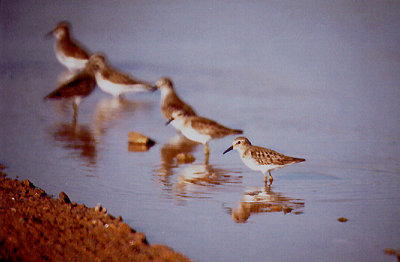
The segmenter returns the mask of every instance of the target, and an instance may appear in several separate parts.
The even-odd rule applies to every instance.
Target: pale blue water
[[[71,2],[45,1],[29,4],[22,1],[1,1],[0,120],[1,124],[0,163],[5,164],[10,177],[28,178],[36,185],[57,196],[60,191],[65,191],[73,201],[93,206],[100,202],[111,214],[120,215],[137,230],[145,232],[150,242],[165,244],[197,261],[392,261],[396,259],[383,253],[384,248],[400,248],[400,30],[400,4],[395,1],[322,3],[318,1],[220,2],[174,2],[138,1],[131,3],[100,1]],[[171,76],[178,94],[201,114],[230,127],[243,129],[253,144],[268,147],[289,155],[307,158],[306,162],[273,171],[275,180],[270,190],[265,191],[262,174],[250,170],[242,164],[236,152],[221,155],[235,137],[229,137],[211,142],[210,164],[204,165],[203,146],[182,141],[171,126],[166,126],[159,110],[159,93],[127,95],[123,101],[116,101],[98,89],[80,105],[77,126],[72,126],[72,111],[68,103],[43,102],[42,98],[53,89],[64,68],[57,63],[52,49],[53,41],[42,38],[60,20],[69,20],[73,26],[73,35],[94,52],[103,51],[113,65],[140,78],[154,81],[162,76]],[[138,131],[154,139],[158,143],[147,152],[133,152],[128,143],[128,131]],[[196,158],[195,163],[179,165],[173,157],[180,151],[190,151]],[[347,223],[337,222],[338,217],[349,218]],[[250,197],[257,197],[256,202],[248,202]]]

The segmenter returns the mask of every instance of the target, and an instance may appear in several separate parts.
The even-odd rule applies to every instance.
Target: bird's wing
[[[87,52],[82,48],[72,41],[68,42],[64,42],[64,41],[60,43],[60,46],[64,51],[67,56],[70,56],[81,59],[89,59],[89,56]]]
[[[250,154],[257,163],[261,165],[272,165],[270,164],[279,165],[284,165],[285,163],[284,158],[285,160],[285,155],[284,155],[273,150],[261,147],[252,146],[252,147],[247,150],[246,154]]]
[[[221,137],[232,134],[236,134],[241,132],[241,130],[236,130],[228,128],[210,119],[205,118],[201,117],[197,117],[193,119],[192,118],[191,124],[193,128],[197,129],[197,130],[200,134],[209,135],[210,135],[216,138]]]
[[[103,77],[107,78],[111,81],[115,83],[129,85],[143,85],[151,87],[151,84],[147,82],[136,79],[131,76],[130,75],[115,71],[116,70],[110,69],[112,70],[106,70],[102,72],[103,76]]]
[[[71,79],[61,84],[53,91],[47,95],[46,95],[44,99],[55,99],[68,98],[76,96],[86,96],[90,94],[94,90],[95,86],[95,81],[94,76],[85,72],[81,72],[81,73],[77,75]]]

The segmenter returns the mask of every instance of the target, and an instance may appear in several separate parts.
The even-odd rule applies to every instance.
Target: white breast
[[[114,96],[118,96],[125,93],[132,92],[140,92],[147,91],[146,86],[141,84],[128,85],[124,84],[120,84],[112,82],[103,78],[100,72],[96,72],[95,76],[97,84],[101,90],[102,89],[105,92],[113,95]]]
[[[172,93],[172,90],[169,88],[164,87],[160,89],[161,93],[161,104],[165,103],[164,102],[164,101],[168,95]]]
[[[84,69],[88,61],[87,59],[79,59],[65,56],[63,52],[56,50],[56,56],[57,60],[71,71],[80,70]]]
[[[265,174],[267,172],[271,170],[273,170],[277,168],[284,167],[281,165],[272,165],[274,164],[266,165],[260,165],[254,158],[250,157],[245,157],[242,155],[241,154],[241,159],[245,165],[251,169],[256,171],[260,171]]]
[[[191,140],[204,144],[208,143],[210,141],[211,137],[208,135],[201,134],[199,133],[195,130],[191,128],[186,128],[184,127],[180,129],[183,135],[184,135]]]

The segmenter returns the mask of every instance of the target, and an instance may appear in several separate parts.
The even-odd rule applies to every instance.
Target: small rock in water
[[[128,143],[128,152],[145,152],[149,150],[150,148],[150,146],[143,144]]]
[[[176,155],[176,157],[178,161],[178,163],[182,164],[183,163],[191,163],[195,161],[195,157],[190,153],[180,153]]]
[[[128,133],[128,139],[129,143],[143,145],[151,146],[155,144],[155,141],[144,135],[138,132],[136,132],[132,131]]]
[[[337,219],[338,221],[343,223],[348,221],[348,219],[344,217],[341,217]]]
[[[59,194],[59,199],[65,203],[70,204],[71,202],[69,198],[65,192],[61,191]]]

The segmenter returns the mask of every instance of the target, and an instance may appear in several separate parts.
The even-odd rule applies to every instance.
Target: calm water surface
[[[56,196],[64,190],[73,201],[93,206],[100,202],[111,214],[120,215],[137,230],[145,232],[150,242],[166,244],[198,261],[395,261],[394,257],[383,254],[383,248],[400,248],[400,30],[400,5],[397,1],[367,2],[338,1],[334,4],[306,1],[294,2],[223,2],[203,1],[190,3],[139,1],[129,4],[89,1],[82,3],[55,1],[28,4],[21,1],[1,1],[0,119],[1,123],[0,163],[6,164],[9,177],[28,178],[36,185]],[[251,171],[241,163],[236,151],[222,156],[223,151],[230,146],[234,137],[211,141],[210,163],[204,164],[203,146],[184,139],[170,126],[166,126],[159,109],[160,92],[125,95],[123,100],[114,99],[97,89],[80,104],[77,123],[72,122],[72,109],[69,102],[43,101],[43,97],[55,88],[65,69],[57,63],[52,49],[53,41],[42,38],[59,20],[69,20],[73,26],[73,35],[93,52],[103,51],[113,65],[140,78],[153,81],[162,76],[171,76],[178,94],[201,114],[232,128],[241,128],[254,144],[271,148],[288,155],[307,158],[306,162],[274,171],[274,184],[265,189],[262,173]],[[138,131],[154,139],[157,143],[147,151],[128,145],[128,131]],[[179,164],[174,156],[181,152],[191,152],[197,160],[190,164]],[[347,223],[337,222],[338,217],[348,217]]]

